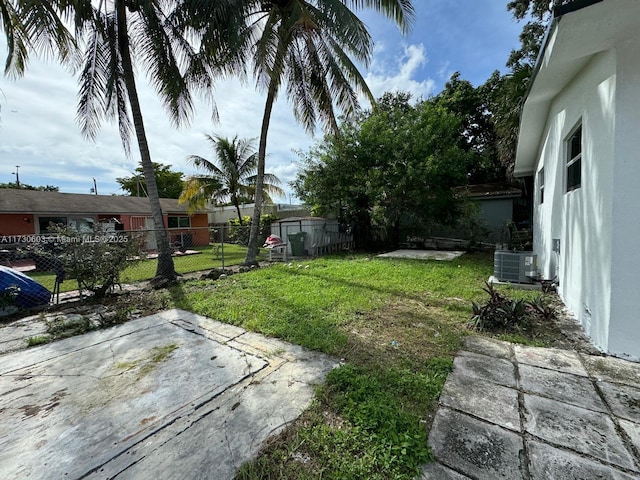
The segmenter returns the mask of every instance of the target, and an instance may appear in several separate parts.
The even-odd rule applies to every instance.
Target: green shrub
[[[27,347],[31,347],[48,343],[51,341],[51,338],[48,336],[41,335],[43,336],[37,336],[29,337],[27,340]]]
[[[76,280],[79,288],[93,292],[96,298],[101,298],[114,286],[118,284],[121,272],[143,257],[143,239],[138,237],[135,232],[105,232],[100,224],[96,224],[92,232],[79,232],[67,226],[51,226],[50,231],[51,242],[35,245],[34,250],[35,256],[58,274],[62,272],[62,278],[72,278]]]
[[[243,216],[242,226],[238,218],[233,218],[229,220],[229,227],[228,242],[240,245],[247,246],[249,239],[251,222],[252,220],[250,216]],[[270,214],[261,215],[260,223],[259,238],[259,245],[263,244],[265,239],[271,234],[271,224],[278,218]]]
[[[482,305],[472,302],[473,315],[469,323],[472,328],[479,331],[502,332],[517,332],[528,328],[533,320],[539,318],[547,320],[555,317],[555,310],[542,294],[530,301],[522,299],[512,299],[495,289],[492,283],[485,282],[484,291],[489,295],[489,299]]]

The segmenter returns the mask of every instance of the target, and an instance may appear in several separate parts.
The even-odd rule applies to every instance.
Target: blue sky
[[[139,156],[134,148],[130,158],[125,157],[115,125],[105,124],[94,143],[83,139],[75,122],[77,82],[71,74],[55,64],[33,58],[25,76],[17,80],[0,78],[0,183],[15,181],[16,164],[22,182],[34,185],[56,185],[62,192],[89,193],[95,177],[99,194],[123,194],[114,178],[130,176],[138,164]],[[376,45],[372,64],[363,72],[376,98],[391,90],[409,91],[416,98],[437,94],[453,72],[460,71],[462,77],[477,85],[483,83],[495,69],[505,71],[505,63],[510,51],[518,46],[518,36],[522,28],[506,10],[507,0],[414,0],[416,16],[412,31],[403,37],[392,23],[372,12],[361,12],[360,16],[368,26]],[[211,159],[213,154],[204,137],[205,133],[252,138],[259,136],[264,94],[235,80],[220,82],[214,94],[220,116],[219,124],[212,124],[208,105],[199,102],[197,114],[189,128],[175,129],[171,126],[154,93],[142,78],[139,82],[143,112],[153,161],[168,164],[187,175],[196,172],[186,161],[187,155],[196,154]],[[284,97],[279,99],[274,109],[269,136],[267,170],[279,176],[286,191],[297,170],[295,150],[306,150],[323,134],[317,131],[315,139],[309,136],[296,124],[290,107]],[[2,42],[0,49],[4,58],[5,46]],[[276,200],[288,203],[291,197]]]

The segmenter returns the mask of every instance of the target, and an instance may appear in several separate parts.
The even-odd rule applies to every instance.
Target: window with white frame
[[[544,200],[544,167],[542,167],[538,173],[538,179],[539,199],[539,203],[543,204]]]
[[[567,139],[567,155],[565,172],[566,184],[566,193],[581,187],[581,171],[582,149],[582,126],[580,123],[572,132]]]

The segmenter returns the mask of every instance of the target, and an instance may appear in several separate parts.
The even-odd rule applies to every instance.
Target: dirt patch
[[[432,358],[453,355],[460,348],[462,337],[468,333],[463,321],[464,317],[457,312],[449,311],[441,306],[413,299],[406,298],[393,300],[377,311],[357,314],[354,320],[344,327],[349,339],[343,355],[346,361],[362,364],[374,364],[383,365],[398,361],[421,362]]]

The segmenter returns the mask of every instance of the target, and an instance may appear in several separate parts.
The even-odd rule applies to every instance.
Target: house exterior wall
[[[619,355],[640,358],[640,318],[637,311],[637,303],[640,292],[640,210],[638,203],[638,180],[640,176],[640,59],[638,55],[640,40],[634,40],[617,45],[616,95],[615,106],[616,113],[615,146],[615,163],[613,173],[613,193],[611,215],[612,220],[611,259],[611,269],[613,273],[611,280],[611,323],[608,352]]]
[[[30,235],[44,233],[39,231],[38,224],[39,215],[19,213],[21,214],[0,214],[0,237],[5,237],[19,235]],[[191,216],[190,225],[190,229],[168,229],[172,234],[190,231],[192,238],[192,245],[197,246],[206,246],[209,242],[208,217],[206,213],[197,213]],[[98,221],[108,221],[114,218],[121,222],[124,230],[128,231],[136,229],[132,223],[132,218],[141,216],[140,215],[118,214],[83,215],[71,214],[56,214],[50,216],[65,216],[69,218],[83,217],[92,218]],[[167,220],[168,216],[186,216],[186,213],[164,213],[164,220],[165,226],[167,226]]]
[[[34,216],[30,214],[0,214],[0,236],[26,235],[36,234],[35,227]]]
[[[535,177],[534,250],[538,255],[541,274],[546,280],[556,277],[559,281],[559,294],[567,306],[576,316],[597,347],[606,351],[610,350],[612,276],[612,229],[617,223],[612,220],[612,197],[614,178],[614,142],[615,126],[619,121],[616,110],[616,51],[610,50],[596,55],[552,101],[539,151]],[[566,175],[567,139],[580,121],[582,125],[582,176],[580,188],[566,192]],[[544,166],[544,202],[540,204],[540,179],[538,173]],[[559,252],[553,251],[554,239],[560,239]]]
[[[190,220],[190,228],[168,228],[172,240],[177,238],[181,234],[185,235],[186,234],[190,235],[191,242],[191,246],[204,246],[208,245],[210,241],[210,237],[208,225],[208,214],[194,214]],[[174,216],[169,214],[165,216],[165,227],[167,224],[167,216]],[[179,215],[184,217],[184,214]]]

